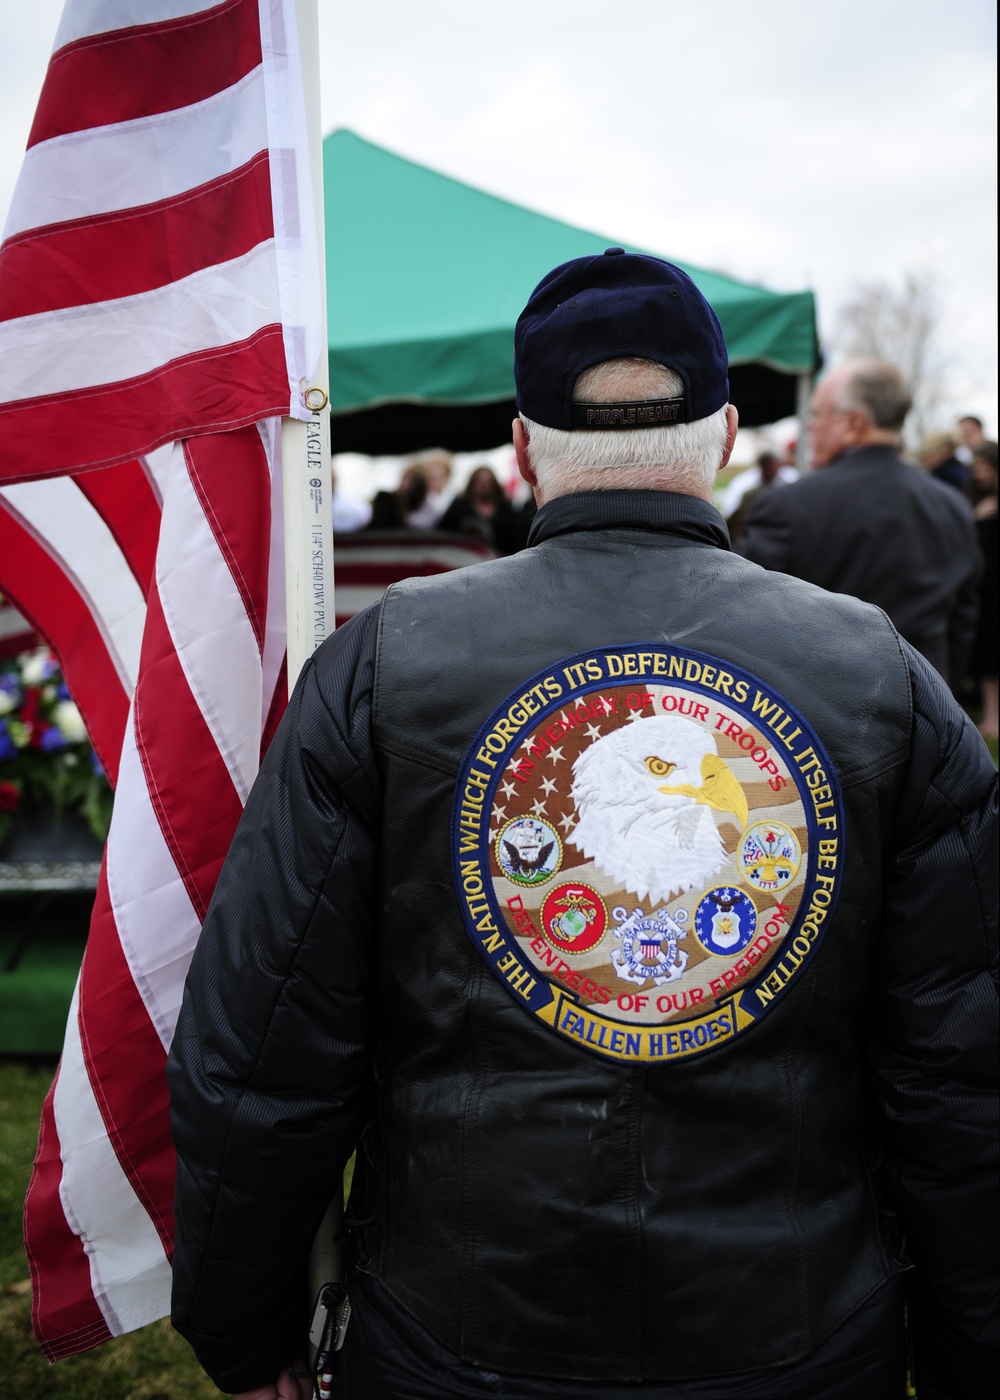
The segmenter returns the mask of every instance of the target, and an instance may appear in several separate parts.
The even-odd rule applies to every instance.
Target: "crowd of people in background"
[[[500,555],[510,555],[525,547],[535,506],[532,500],[514,499],[489,465],[476,464],[459,490],[455,488],[453,455],[443,449],[431,449],[407,459],[395,489],[377,491],[369,502],[354,502],[334,491],[334,529],[338,532],[368,531],[443,532],[472,538]],[[963,497],[974,520],[980,558],[976,563],[979,622],[961,674],[949,677],[955,693],[972,708],[981,708],[980,728],[985,736],[996,737],[998,730],[998,659],[997,444],[985,436],[983,421],[972,414],[959,418],[953,431],[931,433],[910,460],[912,466]],[[770,445],[759,452],[753,465],[733,475],[719,487],[715,503],[726,520],[734,546],[740,551],[748,521],[766,494],[800,480],[794,439],[780,448]]]
[[[420,453],[406,461],[395,489],[377,491],[369,503],[352,502],[334,490],[334,532],[342,533],[360,530],[441,532],[473,539],[501,556],[513,554],[525,547],[534,509],[534,501],[514,498],[501,483],[492,467],[485,464],[475,465],[460,490],[455,490],[453,456],[440,448]]]

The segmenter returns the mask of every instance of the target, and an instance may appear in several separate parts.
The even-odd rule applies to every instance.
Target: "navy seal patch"
[[[452,831],[455,879],[468,933],[482,957],[522,1007],[564,1038],[616,1061],[659,1063],[701,1054],[744,1033],[782,997],[813,957],[834,909],[843,861],[843,823],[838,781],[815,733],[782,697],[751,674],[693,650],[652,646],[594,650],[560,662],[521,685],[491,715],[466,755],[456,792]]]
[[[547,821],[529,815],[513,818],[502,827],[496,841],[496,860],[504,874],[517,884],[530,885],[539,884],[549,880],[558,868],[562,853],[562,844],[555,830]]]

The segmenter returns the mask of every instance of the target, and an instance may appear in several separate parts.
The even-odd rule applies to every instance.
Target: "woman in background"
[[[512,554],[523,548],[526,542],[528,522],[510,503],[492,469],[487,466],[479,466],[472,471],[464,491],[451,504],[440,522],[440,529],[480,539],[501,555]]]
[[[995,739],[998,734],[998,583],[998,451],[996,443],[985,440],[973,449],[970,482],[979,543],[985,563],[980,589],[980,612],[977,632],[970,661],[970,672],[979,681],[982,700],[982,716],[979,727],[985,737]]]

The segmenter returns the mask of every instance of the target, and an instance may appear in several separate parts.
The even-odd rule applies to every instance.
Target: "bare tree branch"
[[[939,344],[941,313],[936,277],[931,271],[906,271],[900,289],[883,281],[859,284],[854,294],[840,309],[834,343],[845,358],[881,358],[894,364],[904,374],[913,392],[914,405],[907,422],[906,440],[916,446],[942,419],[948,398],[947,377],[948,361]]]

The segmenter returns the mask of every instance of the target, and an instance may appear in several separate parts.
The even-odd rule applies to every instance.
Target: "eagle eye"
[[[666,761],[658,757],[651,756],[646,758],[645,763],[647,770],[653,777],[662,778],[667,776],[674,771],[677,765],[674,763]]]

